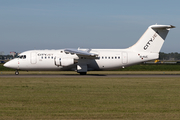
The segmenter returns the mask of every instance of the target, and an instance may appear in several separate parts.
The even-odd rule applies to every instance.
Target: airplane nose
[[[7,62],[2,66],[7,67],[11,66],[10,65],[9,62]]]
[[[17,69],[18,68],[17,61],[18,60],[13,60],[15,59],[11,60],[5,63],[3,66],[8,68]]]

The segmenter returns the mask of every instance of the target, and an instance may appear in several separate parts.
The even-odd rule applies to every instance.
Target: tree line
[[[176,52],[168,53],[160,52],[159,55],[159,60],[180,60],[180,53]]]

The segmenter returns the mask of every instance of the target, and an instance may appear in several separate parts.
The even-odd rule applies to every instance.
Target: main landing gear
[[[17,69],[15,72],[15,75],[19,75],[19,73]]]

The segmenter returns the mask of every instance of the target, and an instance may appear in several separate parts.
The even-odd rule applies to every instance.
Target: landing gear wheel
[[[19,72],[17,71],[15,71],[15,75],[19,75]]]
[[[86,72],[79,72],[81,76],[82,75],[86,75]]]

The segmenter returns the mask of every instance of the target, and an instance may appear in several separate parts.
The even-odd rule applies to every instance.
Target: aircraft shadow
[[[59,75],[70,76],[81,76],[79,77],[84,76],[82,77],[91,76],[108,76],[104,74],[88,74],[84,75],[74,74],[61,74]]]

